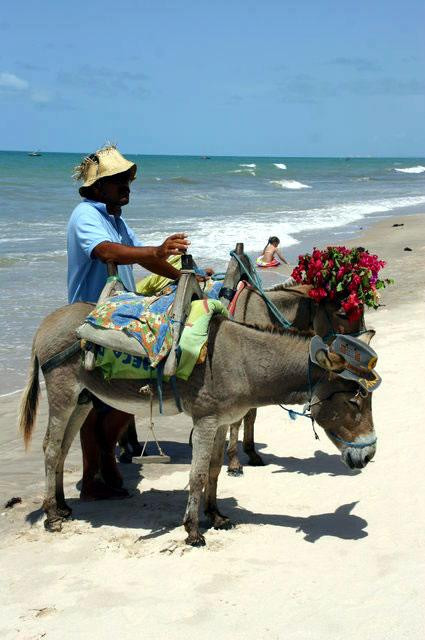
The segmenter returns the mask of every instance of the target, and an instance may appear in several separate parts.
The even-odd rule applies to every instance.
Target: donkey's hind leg
[[[228,465],[227,474],[234,476],[239,476],[243,474],[243,468],[239,460],[238,453],[238,449],[239,429],[242,421],[240,420],[230,425],[229,442],[227,450],[228,460]]]
[[[253,408],[248,411],[244,418],[244,429],[243,446],[244,452],[248,455],[249,459],[249,465],[254,466],[264,466],[264,462],[260,455],[256,452],[255,448],[254,435],[254,426],[256,419],[257,413],[257,409]]]
[[[56,495],[57,472],[67,426],[72,415],[77,405],[78,394],[72,389],[72,385],[64,385],[61,377],[53,375],[59,370],[56,370],[50,374],[51,378],[46,381],[49,404],[49,417],[47,431],[43,444],[45,460],[46,487],[43,508],[46,514],[45,527],[47,531],[60,531],[62,527],[62,521],[63,517],[58,510]]]
[[[223,462],[227,430],[227,426],[220,426],[217,431],[209,469],[209,475],[205,490],[205,512],[211,520],[212,526],[216,529],[229,529],[233,526],[229,518],[220,513],[217,504],[217,484],[218,478]]]
[[[64,463],[70,447],[75,437],[79,431],[92,406],[90,402],[86,404],[77,404],[68,422],[62,442],[60,454],[56,470],[56,490],[55,494],[56,498],[57,511],[60,516],[64,518],[70,517],[72,513],[72,509],[67,504],[65,500],[63,485],[63,475]]]

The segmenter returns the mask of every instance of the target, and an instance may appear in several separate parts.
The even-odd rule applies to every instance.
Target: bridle
[[[298,412],[292,409],[289,409],[281,404],[279,406],[288,413],[289,417],[294,420],[299,416],[310,419],[315,439],[320,439],[315,429],[315,420],[311,412],[311,408],[329,400],[335,395],[348,392],[345,390],[335,390],[325,397],[312,402],[312,399],[315,386],[321,381],[326,372],[323,373],[314,385],[312,385],[311,376],[311,370],[312,362],[309,355],[308,368],[308,381],[309,399],[302,412]],[[360,449],[375,445],[378,437],[374,436],[369,439],[362,442],[355,442],[347,441],[339,437],[332,431],[326,431],[332,439],[349,447]],[[370,394],[359,386],[356,395],[360,395],[362,398],[366,398]]]

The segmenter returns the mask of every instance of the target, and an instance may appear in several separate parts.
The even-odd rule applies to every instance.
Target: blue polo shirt
[[[75,208],[69,220],[67,232],[68,272],[68,302],[73,303],[79,301],[96,303],[108,277],[106,264],[91,255],[93,250],[100,243],[105,241],[132,246],[142,246],[132,229],[125,222],[121,217],[116,217],[107,213],[106,204],[85,199]],[[132,265],[118,265],[118,273],[125,287],[130,291],[135,290]]]

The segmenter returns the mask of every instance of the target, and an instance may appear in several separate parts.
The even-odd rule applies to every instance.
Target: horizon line
[[[257,154],[212,154],[166,153],[142,153],[129,151],[125,151],[124,154],[148,157],[183,157],[204,159],[223,158],[260,158],[283,159],[297,158],[314,159],[347,159],[351,160],[362,159],[389,159],[393,158],[420,159],[425,159],[425,156],[415,155],[361,155],[357,154],[353,155],[346,154],[338,155],[279,155]],[[35,149],[42,154],[87,155],[88,152],[74,151],[46,151],[39,148]],[[29,148],[27,149],[0,149],[0,153],[31,153],[34,149]]]

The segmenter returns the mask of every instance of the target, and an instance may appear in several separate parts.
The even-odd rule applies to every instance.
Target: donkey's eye
[[[357,394],[348,400],[346,402],[351,405],[355,405],[357,408],[361,408],[362,404],[362,397],[358,394]]]

